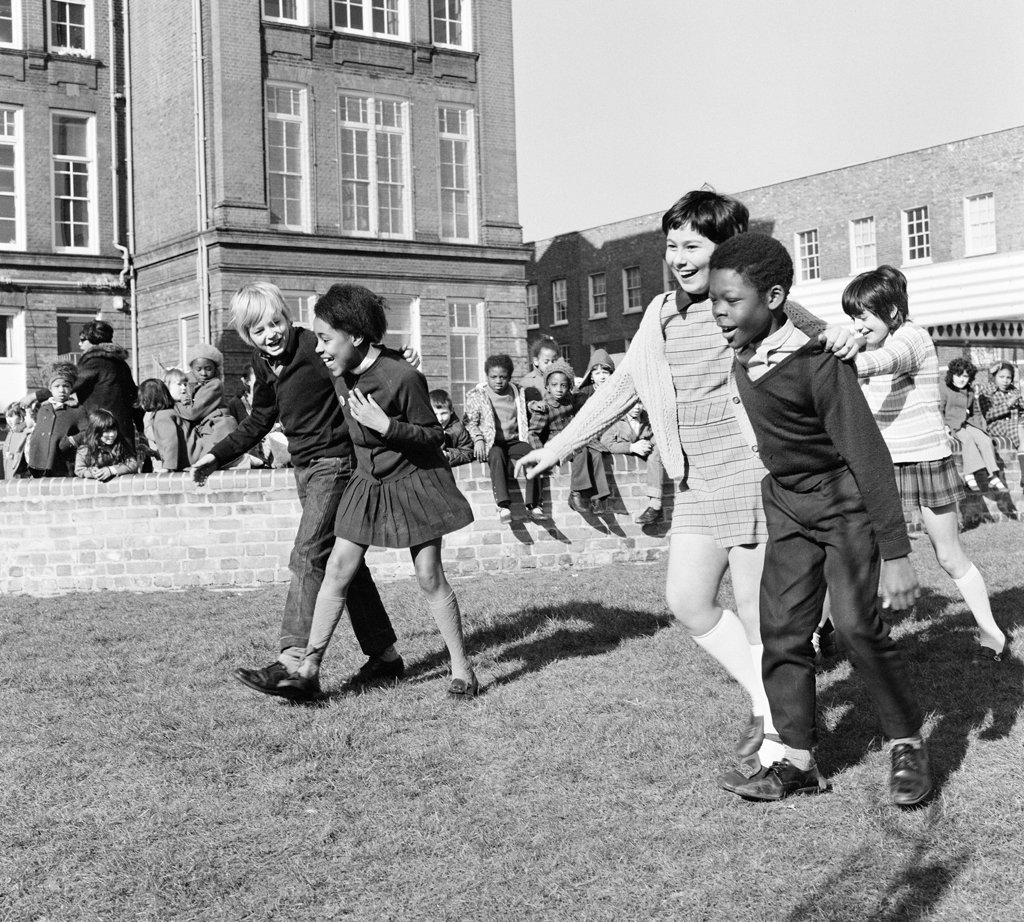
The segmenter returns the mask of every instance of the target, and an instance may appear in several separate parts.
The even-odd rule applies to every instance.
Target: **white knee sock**
[[[996,623],[992,614],[988,593],[982,574],[972,562],[968,571],[960,579],[954,579],[955,584],[966,602],[982,634],[982,644],[991,648],[997,652],[1001,652],[1006,639],[1005,635]]]
[[[298,671],[300,676],[309,678],[318,675],[322,659],[345,607],[345,595],[333,596],[320,592],[315,602],[311,627],[307,647]]]
[[[473,669],[465,650],[460,611],[455,593],[453,589],[446,598],[437,602],[428,602],[428,607],[449,652],[453,677],[469,681],[474,677]]]
[[[753,713],[757,714],[761,708],[767,713],[766,702],[759,668],[755,671],[749,642],[742,624],[736,614],[730,610],[724,608],[717,624],[709,631],[703,635],[693,637],[694,641],[719,662],[750,696]]]

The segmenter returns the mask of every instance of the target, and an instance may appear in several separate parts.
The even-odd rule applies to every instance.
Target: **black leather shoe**
[[[404,674],[405,668],[403,659],[399,656],[396,660],[386,661],[377,656],[371,656],[356,673],[349,677],[342,687],[344,691],[354,691],[367,687],[397,682]]]
[[[588,514],[590,510],[582,493],[577,491],[572,491],[569,496],[568,503],[571,508],[581,514]]]
[[[322,692],[318,675],[311,677],[304,677],[297,674],[288,677],[279,683],[277,694],[290,700],[298,702],[314,701],[322,696]]]
[[[718,779],[719,786],[726,791],[736,793],[737,787],[752,781],[764,779],[770,769],[765,767],[760,767],[757,771],[750,775],[745,774],[739,770],[734,769],[720,775]]]
[[[274,696],[288,697],[280,689],[281,682],[289,678],[289,674],[284,665],[276,661],[261,669],[251,669],[239,668],[234,671],[234,677],[248,687],[263,694]]]
[[[595,497],[590,500],[590,512],[595,515],[603,514],[606,510],[605,499]]]
[[[891,750],[890,794],[894,804],[903,807],[912,807],[918,805],[930,794],[932,787],[927,754],[924,744],[917,748],[909,744],[901,744]]]
[[[447,691],[448,696],[455,699],[463,700],[477,697],[479,693],[479,684],[478,680],[475,676],[469,681],[455,677],[451,681]]]
[[[1007,636],[1004,642],[1002,649],[998,652],[986,646],[980,645],[976,648],[972,656],[972,663],[976,664],[999,663],[1006,661],[1009,657],[1010,652],[1009,645],[1009,637]]]
[[[636,517],[634,521],[642,526],[652,525],[661,522],[663,513],[661,508],[648,507]]]
[[[736,786],[732,791],[744,799],[760,801],[777,801],[793,795],[802,794],[817,794],[826,792],[829,788],[815,765],[806,771],[799,769],[787,760],[787,758],[773,764],[763,775],[761,773]]]

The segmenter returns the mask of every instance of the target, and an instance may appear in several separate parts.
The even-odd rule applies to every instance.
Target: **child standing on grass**
[[[1007,655],[1009,639],[994,621],[984,577],[966,555],[960,541],[957,504],[964,494],[939,412],[938,357],[929,335],[908,318],[907,280],[902,272],[886,264],[856,277],[843,292],[842,305],[846,314],[855,320],[856,330],[866,338],[866,351],[856,355],[855,365],[864,393],[895,464],[896,480],[905,513],[919,511],[938,563],[953,580],[979,627],[982,639],[974,655],[975,662],[999,661]]]
[[[999,474],[998,463],[973,386],[973,382],[977,372],[976,366],[967,359],[958,356],[949,362],[944,381],[940,381],[940,391],[939,404],[947,434],[958,439],[961,446],[965,483],[973,492],[979,489],[976,477],[977,472],[987,470],[990,485],[1001,492],[1007,490]]]
[[[575,377],[573,370],[567,363],[560,359],[547,365],[543,375],[544,399],[538,402],[530,414],[529,427],[529,439],[531,447],[538,448],[542,446],[551,438],[566,427],[575,414],[575,402],[573,396]],[[526,510],[534,520],[542,520],[545,516],[543,508],[539,503]]]
[[[76,367],[69,363],[60,363],[53,366],[48,379],[50,397],[39,405],[28,443],[27,461],[33,477],[69,477],[74,475],[76,438],[87,424],[86,410],[70,404],[76,380]]]
[[[138,401],[140,409],[144,410],[143,429],[148,453],[155,472],[174,472],[186,470],[189,465],[188,452],[181,420],[175,409],[175,401],[166,385],[160,379],[152,378],[143,381],[138,387]]]
[[[436,389],[429,392],[431,406],[444,433],[444,442],[442,451],[452,468],[473,461],[473,443],[465,427],[455,414],[454,405],[448,392],[442,389]]]
[[[1019,387],[1015,386],[1016,370],[1014,365],[1009,362],[999,362],[992,371],[992,385],[980,395],[981,410],[987,424],[990,435],[1005,438],[1018,453],[1018,461],[1021,477],[1021,486],[1024,487],[1024,418],[1024,397]]]
[[[309,641],[296,676],[283,681],[282,689],[305,701],[318,695],[320,664],[345,605],[348,586],[363,563],[368,546],[410,549],[418,582],[451,656],[452,677],[447,694],[456,698],[475,697],[480,686],[464,648],[461,618],[455,593],[447,581],[441,561],[442,536],[468,525],[474,518],[441,451],[443,432],[432,410],[425,378],[405,361],[380,349],[387,327],[384,300],[361,286],[336,284],[315,305],[314,330],[318,338],[317,351],[336,380],[356,454],[357,467],[339,505],[335,525],[336,538],[314,608]]]
[[[782,313],[793,278],[793,263],[785,247],[772,237],[748,232],[724,242],[710,257],[710,295],[715,319],[735,356],[735,385],[756,436],[760,456],[769,473],[761,482],[768,533],[760,596],[764,681],[776,727],[786,749],[783,758],[732,789],[740,796],[755,800],[775,800],[826,789],[815,763],[816,727],[813,637],[828,586],[835,627],[867,685],[886,733],[892,740],[889,792],[897,806],[914,806],[932,790],[920,711],[903,674],[899,652],[878,612],[878,595],[884,607],[911,608],[919,588],[909,557],[910,547],[890,456],[852,369],[796,328]]]
[[[512,474],[511,465],[529,453],[527,412],[523,390],[511,382],[513,367],[511,358],[505,354],[488,356],[485,362],[486,381],[469,391],[466,397],[464,423],[473,441],[475,459],[488,464],[499,521],[503,524],[511,524],[512,518],[507,480]],[[540,505],[540,488],[537,482],[529,481],[524,490],[527,509]]]
[[[82,444],[77,449],[75,465],[75,475],[80,478],[98,480],[105,483],[115,477],[138,472],[138,464],[135,445],[126,438],[113,414],[104,410],[89,411],[89,423],[84,435]]]

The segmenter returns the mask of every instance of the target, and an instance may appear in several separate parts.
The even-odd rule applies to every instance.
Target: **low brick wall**
[[[184,473],[125,476],[106,483],[70,478],[0,482],[0,591],[43,596],[81,590],[145,590],[199,586],[219,588],[252,587],[289,580],[288,559],[301,511],[291,470],[219,471],[200,489]],[[651,561],[665,553],[667,524],[644,530],[631,521],[646,505],[644,461],[617,455],[608,467],[614,495],[606,515],[585,517],[568,508],[569,477],[567,464],[546,481],[543,500],[552,520],[539,524],[528,521],[519,493],[513,490],[513,526],[499,524],[486,468],[474,463],[454,470],[459,486],[472,504],[476,522],[444,539],[445,568],[450,575],[542,567],[597,567],[620,561]],[[408,550],[371,549],[366,560],[378,579],[409,577],[413,572]],[[672,503],[666,487],[666,506]]]
[[[196,487],[186,474],[158,474],[121,477],[107,484],[73,478],[0,482],[0,591],[44,596],[79,590],[144,590],[193,587],[242,588],[289,580],[287,563],[300,512],[291,470],[218,471],[203,488]],[[569,478],[567,465],[546,480],[543,499],[552,519],[540,525],[527,520],[521,500],[513,503],[514,525],[499,525],[485,468],[478,463],[456,468],[457,482],[473,506],[476,522],[444,539],[445,570],[452,575],[543,567],[597,567],[625,561],[654,561],[667,552],[667,523],[641,530],[632,520],[646,505],[645,462],[632,457],[614,456],[607,465],[614,495],[606,515],[585,517],[568,508]],[[1000,518],[1020,518],[1024,507],[1017,454],[1005,448],[1000,452],[1010,493],[974,492],[961,506],[965,526]],[[408,551],[373,549],[367,560],[377,578],[388,579],[412,575]],[[666,513],[670,515],[672,498],[666,486]]]

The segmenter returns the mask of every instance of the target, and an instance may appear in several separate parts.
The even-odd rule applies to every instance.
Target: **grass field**
[[[715,788],[746,710],[742,694],[669,618],[663,603],[664,564],[473,578],[457,585],[486,694],[471,704],[448,702],[442,646],[411,581],[382,586],[410,670],[406,682],[354,698],[334,694],[320,707],[297,706],[255,695],[229,677],[234,666],[269,662],[285,592],[108,594],[0,599],[2,642],[0,920],[567,920],[1014,920],[1024,919],[1024,795],[1022,791],[1024,665],[970,666],[973,624],[922,540],[913,556],[926,590],[914,614],[894,626],[928,718],[938,794],[926,808],[904,813],[888,805],[887,760],[863,687],[841,658],[819,675],[819,705],[825,733],[818,757],[834,792],[767,805],[744,802]],[[997,619],[1017,635],[1016,652],[1024,655],[1024,529],[1006,523],[982,526],[964,535],[968,551],[986,574]],[[329,691],[362,661],[345,629],[328,655],[324,678]]]

